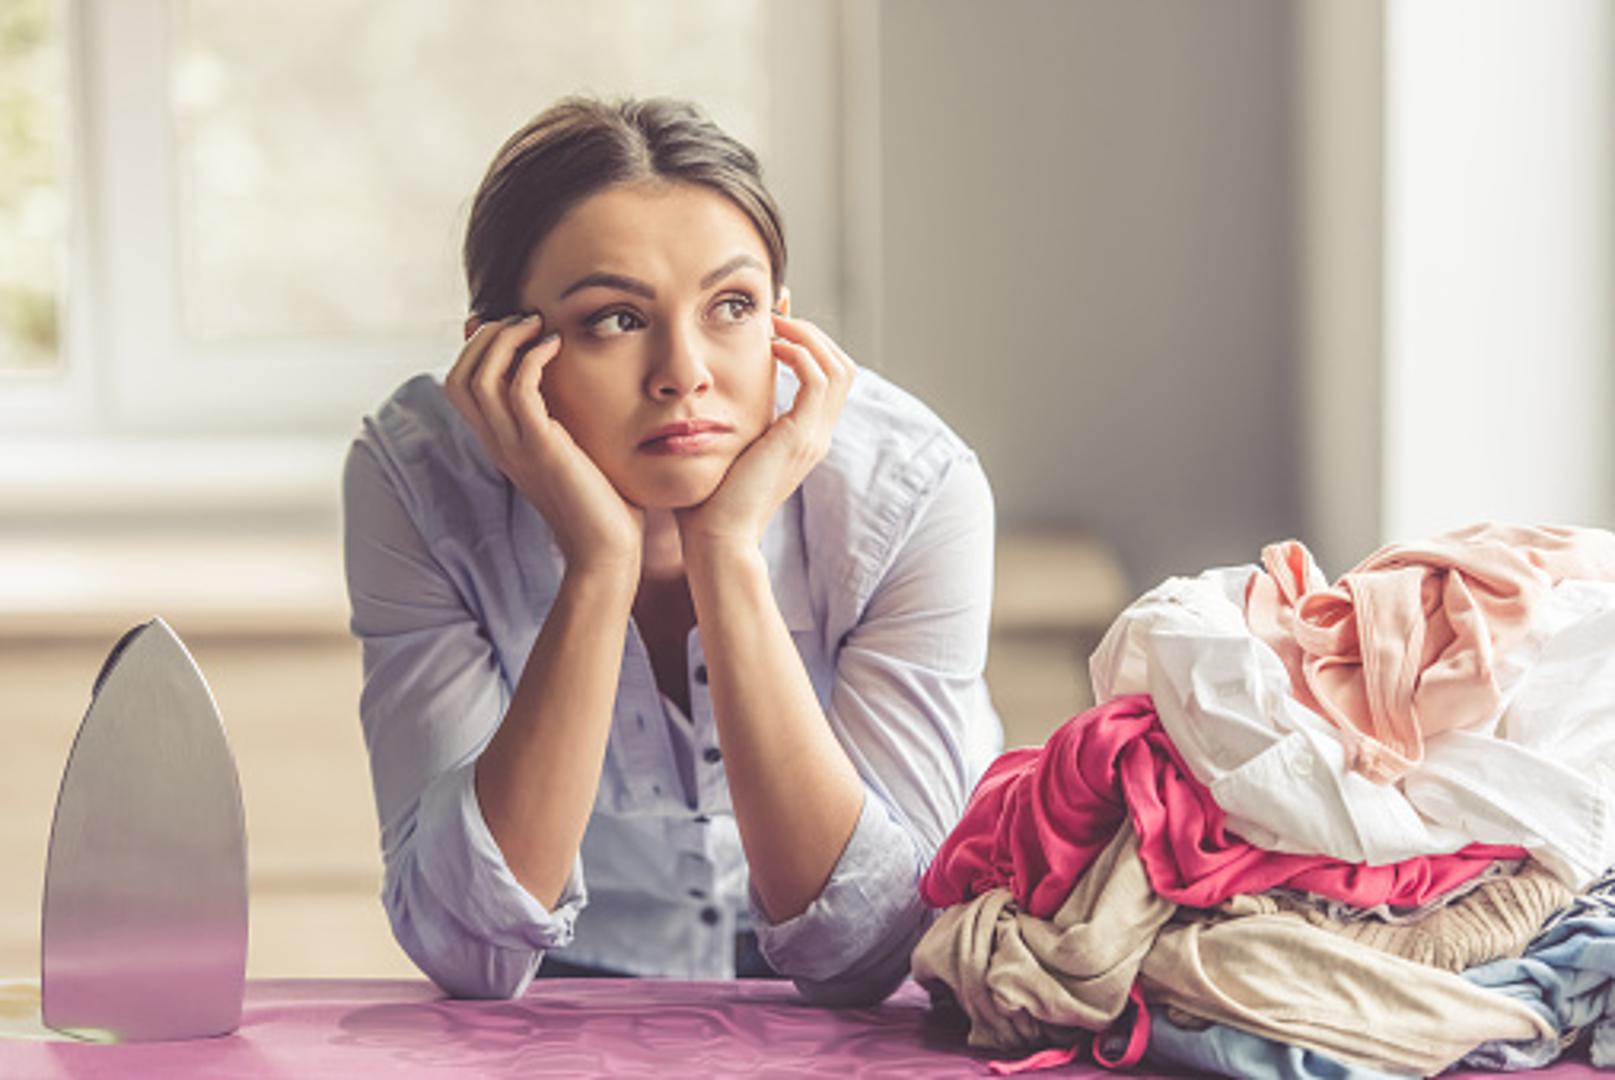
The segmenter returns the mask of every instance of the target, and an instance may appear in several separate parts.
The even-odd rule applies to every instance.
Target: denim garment
[[[960,814],[973,782],[1001,747],[1002,732],[983,680],[992,585],[993,511],[990,491],[973,453],[924,405],[869,370],[860,370],[825,457],[769,523],[762,544],[776,600],[829,723],[866,786],[862,815],[822,894],[797,917],[770,925],[752,897],[707,691],[699,627],[686,642],[692,714],[686,719],[660,694],[638,627],[629,626],[602,777],[578,861],[553,911],[518,884],[481,816],[473,787],[473,765],[497,728],[563,575],[563,562],[543,519],[495,467],[442,393],[441,373],[409,380],[366,422],[349,455],[344,482],[346,556],[353,631],[363,645],[364,685],[360,708],[381,828],[385,906],[401,946],[445,991],[465,997],[521,994],[547,949],[571,963],[634,974],[694,978],[731,977],[737,933],[754,929],[767,960],[816,1000],[870,1000],[896,987],[930,915],[916,894],[919,873]],[[795,378],[784,371],[775,398],[781,412],[794,400]]]
[[[1150,1042],[1146,1062],[1239,1078],[1259,1078],[1263,1080],[1396,1080],[1418,1074],[1394,1074],[1342,1062],[1326,1054],[1259,1036],[1228,1025],[1214,1024],[1199,1030],[1174,1023],[1162,1007],[1152,1012]]]
[[[1603,1068],[1615,1067],[1615,876],[1615,872],[1602,877],[1592,888],[1554,916],[1519,959],[1501,960],[1467,970],[1463,977],[1526,1002],[1539,1011],[1560,1033],[1557,1039],[1532,1042],[1489,1042],[1462,1059],[1464,1067],[1509,1070],[1535,1069],[1551,1063],[1591,1025],[1590,1055],[1593,1066]]]

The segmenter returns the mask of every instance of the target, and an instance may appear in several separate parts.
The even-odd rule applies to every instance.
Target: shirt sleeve
[[[384,869],[383,901],[398,943],[426,975],[452,996],[507,997],[521,994],[535,974],[545,949],[567,945],[587,893],[578,861],[553,911],[548,909],[516,881],[482,816],[474,787],[474,761],[495,732],[508,702],[508,691],[488,639],[411,518],[377,452],[360,439],[349,452],[344,474],[345,563],[352,611],[351,629],[362,645],[364,677],[360,708],[382,833]]]
[[[987,760],[1002,747],[1002,731],[983,682],[991,604],[994,530],[993,503],[987,480],[973,457],[955,460],[871,596],[859,624],[846,636],[838,658],[826,716],[865,784],[865,800],[858,822],[822,893],[799,916],[770,924],[753,893],[751,907],[762,951],[775,968],[792,977],[807,1000],[829,1004],[873,1003],[890,994],[908,973],[910,951],[928,926],[932,915],[917,893],[920,874],[962,812],[967,795]]]

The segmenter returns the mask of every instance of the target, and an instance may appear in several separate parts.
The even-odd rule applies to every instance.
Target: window
[[[6,7],[4,50],[27,50],[28,63],[0,60],[0,109],[26,97],[33,126],[45,132],[73,99],[75,136],[36,150],[39,197],[0,192],[0,235],[10,239],[30,197],[38,241],[26,273],[0,264],[0,303],[29,308],[6,324],[9,341],[33,334],[31,359],[0,361],[0,436],[49,431],[137,437],[340,436],[404,376],[450,363],[458,348],[465,301],[457,253],[471,194],[497,144],[527,117],[564,93],[669,94],[696,99],[725,127],[758,149],[791,228],[793,291],[802,310],[835,325],[839,312],[837,5],[831,0],[781,6],[757,0],[481,0],[474,5],[388,0],[293,0],[269,6],[210,0],[21,0]],[[66,294],[41,292],[48,266],[52,257],[68,269]],[[26,389],[16,369],[56,374]],[[60,294],[66,296],[64,331],[49,322]],[[82,236],[64,224],[83,218]]]
[[[60,8],[50,0],[12,0],[0,9],[0,161],[7,163],[0,171],[0,371],[9,375],[49,373],[61,365],[61,306],[65,274],[68,163],[66,159],[66,37]]]

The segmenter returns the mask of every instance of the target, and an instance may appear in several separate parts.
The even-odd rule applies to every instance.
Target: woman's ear
[[[464,326],[464,336],[467,341],[474,335],[476,331],[482,324],[482,320],[474,315],[469,315],[465,321]]]
[[[789,316],[790,312],[790,291],[788,287],[782,285],[780,289],[778,298],[775,306],[775,310],[778,314]]]

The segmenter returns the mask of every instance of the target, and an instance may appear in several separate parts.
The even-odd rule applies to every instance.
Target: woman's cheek
[[[562,361],[559,356],[544,373],[540,387],[547,412],[592,458],[598,449],[595,428],[600,426],[602,408],[599,396],[571,365],[560,367],[554,366]]]

